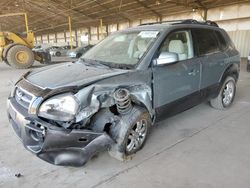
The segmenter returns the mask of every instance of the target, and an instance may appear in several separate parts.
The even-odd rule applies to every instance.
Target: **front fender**
[[[96,111],[95,112],[99,109],[104,108],[108,108],[114,105],[115,105],[114,94],[116,90],[121,88],[125,88],[130,92],[130,96],[133,103],[139,106],[141,106],[145,107],[148,111],[151,117],[153,118],[155,113],[152,107],[152,92],[150,87],[146,85],[140,84],[142,85],[134,85],[130,86],[126,85],[121,86],[105,85],[91,85],[83,89],[76,94],[76,96],[81,102],[82,109],[83,111],[85,107],[90,106],[95,107]]]

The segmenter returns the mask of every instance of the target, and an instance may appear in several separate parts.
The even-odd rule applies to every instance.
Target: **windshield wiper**
[[[108,65],[101,62],[102,61],[94,60],[90,59],[80,58],[83,62],[85,65],[90,66],[100,66],[108,68],[113,68],[109,66]]]
[[[133,69],[134,67],[134,65],[124,64],[119,64],[110,62],[108,63],[96,60],[81,58],[80,57],[81,62],[82,60],[84,64],[88,66],[100,66],[109,68],[113,69],[111,68],[118,69],[127,69],[125,70]]]

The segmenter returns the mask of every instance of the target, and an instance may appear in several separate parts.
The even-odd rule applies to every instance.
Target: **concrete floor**
[[[18,140],[8,123],[6,113],[6,99],[15,81],[26,70],[15,70],[9,67],[4,64],[0,64],[0,112],[1,116],[0,123],[0,187],[47,187],[51,186],[56,187],[129,187],[145,187],[198,188],[222,187],[233,188],[250,188],[250,73],[245,72],[245,63],[243,63],[240,78],[238,84],[236,98],[233,106],[228,111],[220,111],[213,109],[206,103],[200,105],[196,107],[164,121],[158,124],[153,128],[145,146],[142,151],[138,152],[131,161],[121,162],[109,157],[107,152],[101,154],[97,157],[93,159],[84,167],[77,168],[67,167],[62,167],[51,165],[39,159],[24,149],[22,145]],[[19,178],[15,177],[16,172],[23,175]]]

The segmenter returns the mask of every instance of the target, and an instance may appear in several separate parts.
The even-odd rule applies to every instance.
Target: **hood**
[[[32,71],[27,77],[26,75],[26,80],[35,85],[44,88],[48,88],[53,89],[70,86],[83,86],[102,80],[102,79],[126,73],[129,70],[116,69],[112,69],[100,66],[97,67],[87,66],[82,63],[65,63],[58,65],[50,66]]]

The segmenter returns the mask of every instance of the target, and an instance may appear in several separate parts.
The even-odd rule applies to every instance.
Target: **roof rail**
[[[156,22],[148,23],[140,24],[139,26],[149,25],[160,24],[173,24],[171,25],[180,24],[194,24],[207,25],[217,27],[219,27],[217,23],[209,20],[207,21],[202,21],[202,22],[192,19],[188,19],[184,20],[178,20],[166,21]]]
[[[167,21],[153,22],[147,23],[139,24],[139,26],[150,25],[159,24],[170,23],[171,24],[176,23],[180,23],[186,20],[169,20],[171,21]]]

